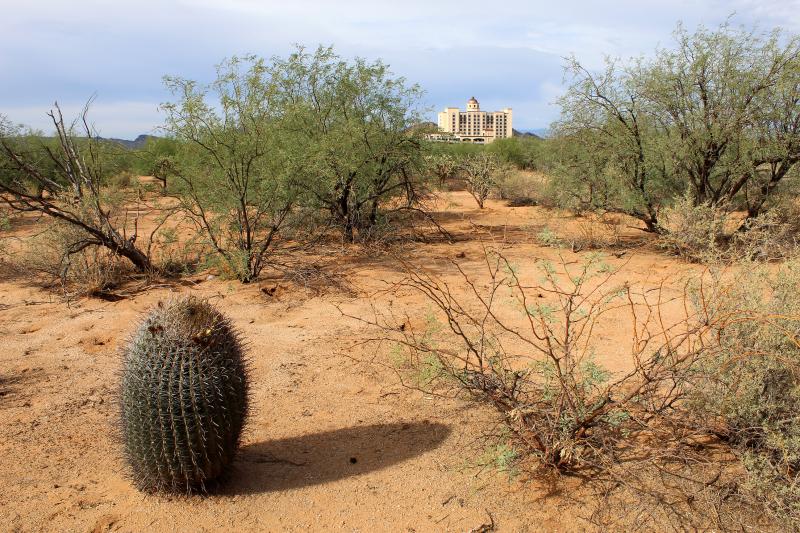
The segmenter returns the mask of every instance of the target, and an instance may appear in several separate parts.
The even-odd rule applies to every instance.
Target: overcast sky
[[[658,46],[669,46],[675,23],[681,19],[690,30],[700,24],[715,26],[733,14],[732,23],[768,29],[778,26],[800,33],[800,0],[503,0],[499,1],[443,0],[331,0],[327,1],[273,0],[0,0],[0,112],[17,122],[48,130],[45,112],[55,99],[69,112],[74,114],[91,95],[97,94],[90,118],[103,136],[128,138],[155,132],[162,119],[157,106],[169,98],[160,80],[165,73],[203,81],[212,80],[215,63],[233,54],[255,53],[266,57],[288,54],[293,43],[333,45],[341,55],[384,59],[396,73],[425,88],[425,106],[431,109],[430,120],[443,106],[463,106],[473,94],[486,110],[513,107],[515,129],[545,128],[559,113],[552,103],[562,91],[562,57],[573,54],[589,66],[599,66],[605,54],[624,57],[651,53]]]

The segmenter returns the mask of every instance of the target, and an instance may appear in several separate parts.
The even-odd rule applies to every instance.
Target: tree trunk
[[[161,270],[154,266],[149,258],[131,242],[126,240],[121,244],[112,241],[108,242],[104,242],[104,246],[124,257],[130,261],[138,272],[158,272]]]

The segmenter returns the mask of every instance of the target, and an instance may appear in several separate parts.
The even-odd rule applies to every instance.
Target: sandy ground
[[[462,400],[434,398],[402,387],[394,371],[364,361],[385,356],[359,341],[375,332],[341,313],[369,316],[371,303],[365,296],[402,275],[388,260],[342,257],[334,260],[345,267],[354,293],[332,290],[317,294],[295,286],[281,286],[271,297],[260,289],[275,282],[247,285],[197,275],[184,284],[153,289],[113,303],[89,298],[67,304],[56,296],[15,279],[0,282],[0,531],[292,531],[307,530],[378,531],[471,531],[493,522],[496,531],[571,531],[592,529],[581,517],[586,509],[563,493],[553,493],[535,481],[476,466],[486,445],[481,436],[497,423],[493,412]],[[239,326],[250,347],[254,412],[230,482],[214,496],[182,498],[141,495],[129,482],[116,437],[118,350],[142,313],[175,291],[211,298]],[[507,244],[506,254],[525,269],[538,258],[557,259],[560,252],[580,257],[586,253],[541,246],[534,237],[546,226],[568,237],[586,230],[577,219],[538,207],[507,208],[498,200],[479,212],[465,192],[455,192],[442,201],[442,224],[461,238],[454,243],[418,243],[409,248],[408,257],[450,275],[448,260],[458,256],[461,266],[480,275],[481,242],[465,238],[473,224]],[[631,248],[619,257],[609,253],[608,263],[622,267],[621,278],[642,286],[653,286],[666,275],[676,276],[690,266],[650,250]],[[612,368],[625,368],[624,327],[610,327],[597,333],[596,344],[601,362]],[[402,303],[421,312],[428,304],[408,298]],[[623,238],[636,239],[640,231],[622,228]]]

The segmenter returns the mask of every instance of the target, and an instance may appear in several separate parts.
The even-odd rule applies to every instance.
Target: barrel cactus
[[[248,369],[240,337],[229,320],[206,301],[190,297],[158,304],[143,320],[125,347],[121,389],[121,426],[124,449],[133,479],[140,489],[149,492],[161,491],[189,493],[206,490],[226,474],[237,450],[248,413]]]

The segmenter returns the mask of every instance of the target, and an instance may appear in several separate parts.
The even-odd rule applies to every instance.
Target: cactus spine
[[[124,361],[121,392],[121,425],[125,452],[134,481],[144,491],[192,492],[206,490],[226,473],[236,453],[248,411],[248,372],[243,348],[238,334],[228,319],[207,302],[190,297],[159,304],[143,320],[124,349]]]

